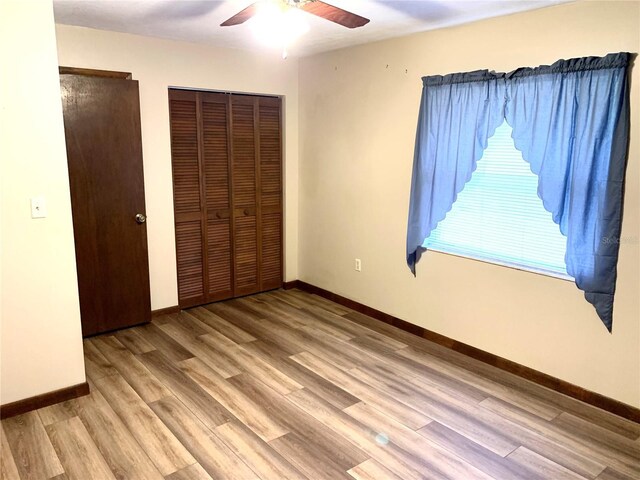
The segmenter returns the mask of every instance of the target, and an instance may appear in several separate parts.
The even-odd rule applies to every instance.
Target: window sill
[[[475,256],[458,252],[446,251],[442,249],[430,247],[426,250],[476,261],[513,269],[525,272],[554,278],[565,281],[574,282],[574,278],[569,275],[519,264],[494,259],[489,257]]]

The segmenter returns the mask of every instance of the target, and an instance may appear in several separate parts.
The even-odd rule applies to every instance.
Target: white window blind
[[[570,279],[567,274],[564,259],[566,248],[566,238],[553,221],[550,213],[545,210],[537,193],[538,179],[515,146],[511,137],[511,127],[505,122],[496,131],[494,136],[489,139],[487,148],[475,171],[444,220],[440,222],[424,245],[429,249]]]

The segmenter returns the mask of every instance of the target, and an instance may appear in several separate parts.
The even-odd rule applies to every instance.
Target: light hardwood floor
[[[92,394],[2,421],[2,479],[311,479],[457,479],[581,479],[616,480],[640,478],[640,426],[451,351],[313,295],[294,290],[273,292],[214,304],[156,318],[151,324],[85,340],[86,367]]]

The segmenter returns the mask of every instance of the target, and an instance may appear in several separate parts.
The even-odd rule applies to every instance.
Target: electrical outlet
[[[355,270],[359,272],[361,271],[361,259],[356,258],[355,261]]]

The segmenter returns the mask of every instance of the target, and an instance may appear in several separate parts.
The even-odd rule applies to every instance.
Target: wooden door
[[[169,93],[171,128],[179,303],[182,308],[277,288],[282,285],[282,193],[281,100],[277,98],[171,89]]]
[[[235,275],[234,292],[236,296],[246,295],[260,291],[260,274],[259,269],[260,259],[259,236],[258,232],[259,220],[259,155],[259,142],[256,108],[258,98],[249,96],[230,96],[231,102],[231,121],[232,159],[234,237],[234,271]]]
[[[198,132],[198,115],[199,107],[195,93],[186,91],[170,91],[171,140],[174,200],[174,212],[176,243],[179,301],[181,308],[205,302],[204,255],[204,241],[203,208],[201,185],[200,152]]]
[[[87,336],[150,321],[150,293],[143,174],[138,82],[133,80],[74,74],[60,74],[69,174],[83,336]]]
[[[282,287],[283,245],[283,221],[282,146],[281,123],[281,100],[277,98],[267,98],[261,97],[257,106],[257,119],[259,135],[259,163],[258,167],[259,179],[259,231],[260,265],[260,288],[263,291]]]
[[[233,225],[231,211],[232,197],[229,130],[229,95],[178,90],[170,90],[171,141],[174,194],[174,205],[179,303],[182,308],[233,297],[232,237]]]
[[[210,302],[234,297],[233,241],[234,235],[234,226],[232,220],[232,208],[233,186],[231,180],[232,176],[229,115],[229,96],[224,94],[201,92],[198,96],[201,113],[202,165],[204,201],[205,212],[203,216],[205,232],[204,239],[206,283],[206,294],[205,302]]]

